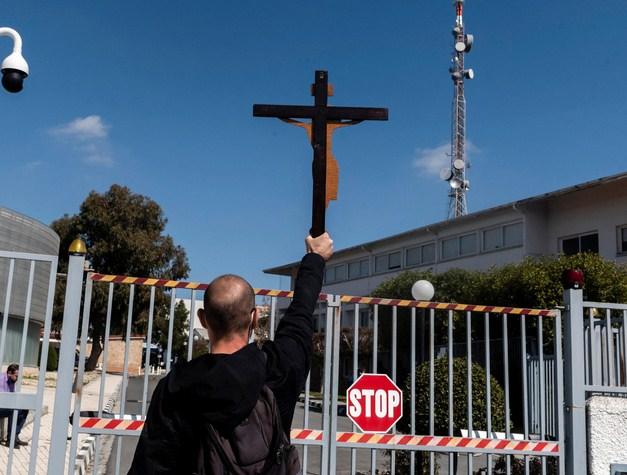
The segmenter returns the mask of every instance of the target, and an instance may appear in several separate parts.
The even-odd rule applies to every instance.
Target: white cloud
[[[99,115],[91,115],[84,117],[78,117],[67,123],[51,128],[48,132],[53,136],[70,146],[77,154],[81,156],[83,162],[91,165],[104,166],[108,167],[113,166],[114,160],[110,151],[111,147],[108,138],[108,134],[110,126],[106,124]]]
[[[418,169],[421,173],[432,176],[438,176],[442,168],[446,168],[450,166],[450,159],[451,147],[450,143],[446,143],[433,148],[417,148],[415,152],[415,157],[413,161],[414,168]],[[471,142],[466,142],[466,151],[467,155],[479,153],[479,149]]]
[[[109,151],[109,147],[108,143],[87,143],[80,145],[77,149],[82,155],[85,163],[110,167],[115,163]]]
[[[109,127],[104,123],[99,115],[91,115],[84,117],[79,117],[65,124],[52,128],[51,133],[57,136],[63,136],[79,140],[103,139],[107,137]]]

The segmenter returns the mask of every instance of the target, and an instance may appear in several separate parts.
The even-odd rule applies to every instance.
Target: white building
[[[382,282],[405,270],[430,270],[437,273],[453,268],[483,270],[508,263],[518,262],[526,256],[554,255],[559,253],[572,254],[582,251],[598,252],[604,258],[627,264],[627,173],[622,173],[469,214],[462,217],[432,224],[337,251],[327,265],[323,292],[348,295],[367,296]],[[292,287],[298,261],[265,270],[269,274],[292,276]]]

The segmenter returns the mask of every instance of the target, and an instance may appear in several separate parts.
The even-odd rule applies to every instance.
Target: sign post
[[[385,374],[377,374],[363,373],[347,390],[346,396],[347,406],[347,415],[363,433],[387,433],[402,416],[402,392],[394,382]]]

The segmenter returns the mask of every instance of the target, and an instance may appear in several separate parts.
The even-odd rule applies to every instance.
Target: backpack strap
[[[216,449],[216,451],[222,462],[223,466],[223,474],[226,475],[232,474],[237,475],[243,475],[243,473],[239,467],[232,461],[225,451],[220,437],[219,436],[213,425],[210,424],[207,431],[206,431],[212,446]]]

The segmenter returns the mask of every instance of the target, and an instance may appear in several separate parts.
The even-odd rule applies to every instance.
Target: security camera
[[[21,53],[22,49],[22,41],[20,36],[16,31],[11,28],[4,27],[0,27],[0,36],[8,36],[12,38],[14,43],[13,52],[5,58],[0,67],[2,75],[2,86],[9,92],[16,93],[22,90],[23,86],[23,80],[29,75],[29,67]]]
[[[5,59],[2,63],[1,69],[2,75],[2,85],[8,92],[15,93],[20,92],[23,87],[23,80],[28,76],[29,70],[28,64],[24,59],[21,54],[14,52]]]

